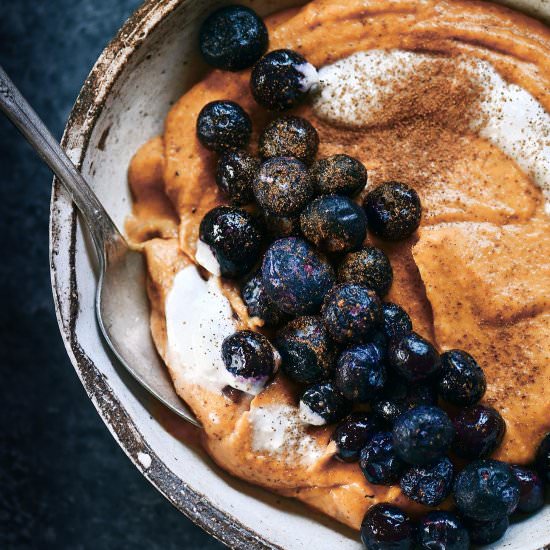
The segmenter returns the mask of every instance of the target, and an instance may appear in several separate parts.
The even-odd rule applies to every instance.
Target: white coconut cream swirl
[[[500,149],[518,164],[521,168],[543,192],[546,202],[546,212],[550,214],[550,116],[539,102],[528,92],[519,86],[506,82],[490,63],[473,57],[462,57],[457,60],[458,65],[481,90],[478,113],[471,122],[471,129]],[[334,124],[357,128],[379,124],[383,120],[392,100],[392,90],[396,83],[404,85],[413,78],[421,65],[441,61],[441,57],[399,50],[373,50],[365,52],[359,52],[319,70],[319,91],[314,100],[314,110],[318,117]]]

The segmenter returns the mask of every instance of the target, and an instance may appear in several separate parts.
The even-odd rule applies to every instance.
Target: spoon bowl
[[[133,377],[145,388],[161,402],[185,420],[199,427],[200,423],[182,400],[177,395],[164,365],[155,348],[147,324],[138,321],[149,317],[149,303],[145,292],[146,284],[146,266],[143,254],[130,249],[121,237],[117,242],[113,242],[106,252],[105,267],[101,272],[96,295],[96,313],[99,326],[106,341],[119,360]]]
[[[90,231],[99,260],[99,278],[95,300],[97,320],[105,340],[124,367],[145,389],[180,417],[194,425],[200,427],[200,423],[182,400],[176,394],[165,367],[156,351],[147,323],[141,321],[149,317],[149,305],[146,293],[146,268],[143,254],[131,249],[90,187],[28,103],[17,89],[4,70],[0,66],[0,108],[21,132],[30,144],[51,169],[71,195]]]

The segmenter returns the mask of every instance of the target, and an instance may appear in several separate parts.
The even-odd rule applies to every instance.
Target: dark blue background
[[[0,114],[0,369],[0,548],[73,549],[122,549],[223,548],[180,514],[140,476],[111,437],[86,395],[64,351],[53,310],[48,263],[48,223],[51,175],[9,123]],[[79,88],[102,49],[129,15],[139,4],[139,0],[0,0],[0,62],[55,135],[59,138]]]

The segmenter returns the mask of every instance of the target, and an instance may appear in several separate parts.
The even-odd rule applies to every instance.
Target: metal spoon
[[[143,387],[173,411],[190,423],[200,427],[199,422],[187,406],[176,394],[165,367],[157,353],[152,340],[148,324],[150,310],[145,290],[146,272],[143,254],[131,250],[91,188],[49,131],[0,66],[0,108],[17,128],[46,163],[71,196],[88,227],[98,255],[100,270],[95,302],[97,319],[105,340],[122,364]]]

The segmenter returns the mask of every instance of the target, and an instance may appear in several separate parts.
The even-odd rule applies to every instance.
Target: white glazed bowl
[[[166,413],[121,369],[103,343],[95,320],[94,297],[96,282],[95,260],[89,243],[67,194],[54,182],[51,206],[51,278],[58,321],[68,354],[87,392],[112,434],[142,474],[180,510],[208,532],[233,548],[254,549],[274,548],[295,549],[307,548],[349,550],[361,548],[357,534],[293,501],[278,497],[226,475],[195,447],[188,446],[166,429]],[[197,29],[204,16],[221,2],[214,0],[148,0],[127,22],[113,41],[102,54],[84,85],[67,124],[63,142],[68,153],[92,186],[120,228],[131,207],[126,175],[129,160],[139,146],[149,138],[162,132],[164,118],[172,103],[204,73],[206,68],[197,55]],[[543,512],[514,526],[495,547],[522,550],[540,549],[550,542],[550,505]],[[550,20],[550,2],[546,0],[508,0],[504,3],[528,10]],[[262,15],[302,2],[289,0],[257,0],[250,3]],[[135,321],[148,324],[148,318]]]

